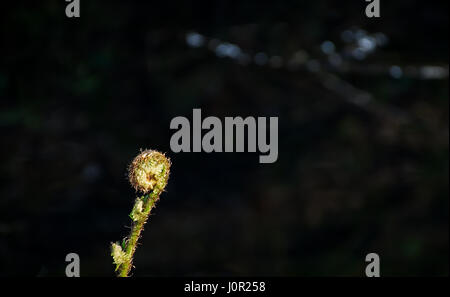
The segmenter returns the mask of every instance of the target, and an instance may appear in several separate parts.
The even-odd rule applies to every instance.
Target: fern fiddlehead
[[[132,162],[129,167],[129,180],[131,184],[137,192],[142,193],[142,196],[136,198],[135,203],[129,216],[132,219],[133,223],[129,236],[123,239],[122,243],[116,242],[111,244],[111,254],[113,258],[113,262],[116,266],[117,275],[120,277],[128,277],[133,265],[133,257],[142,231],[151,211],[155,205],[167,184],[171,165],[170,160],[162,153],[152,150],[145,150],[140,153]]]

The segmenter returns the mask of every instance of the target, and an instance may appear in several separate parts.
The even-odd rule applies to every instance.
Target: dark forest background
[[[364,276],[365,255],[374,251],[381,256],[381,275],[448,275],[449,164],[448,83],[448,1],[381,1],[381,19],[364,17],[365,1],[257,1],[81,1],[81,19],[66,18],[64,0],[10,1],[1,4],[0,25],[0,276],[64,276],[66,253],[75,252],[81,256],[81,276],[114,276],[114,270],[108,244],[125,236],[135,195],[126,178],[127,165],[142,147],[166,151],[173,164],[169,185],[146,227],[135,258],[134,276],[331,276]],[[171,119],[180,115],[192,118],[192,108],[201,108],[204,116],[279,116],[279,158],[275,164],[258,164],[258,153],[171,153],[169,145]],[[237,57],[234,45],[248,54]]]

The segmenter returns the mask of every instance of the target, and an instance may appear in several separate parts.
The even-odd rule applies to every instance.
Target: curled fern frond
[[[133,225],[129,236],[123,239],[122,244],[116,243],[111,243],[111,254],[119,277],[127,277],[132,267],[133,258],[137,245],[138,240],[152,209],[155,205],[167,184],[171,165],[170,160],[162,153],[152,150],[145,150],[140,153],[131,163],[128,170],[129,180],[135,190],[144,194],[143,196],[136,198],[135,203],[129,216],[133,220]]]

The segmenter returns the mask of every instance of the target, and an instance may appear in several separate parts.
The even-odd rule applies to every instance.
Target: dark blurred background
[[[0,276],[65,276],[65,255],[73,251],[81,256],[81,276],[114,276],[114,270],[108,244],[125,237],[135,193],[126,179],[126,167],[142,147],[164,151],[174,162],[168,187],[147,225],[135,258],[134,276],[364,276],[366,253],[375,252],[381,256],[381,275],[448,275],[449,164],[448,83],[448,1],[381,1],[381,19],[368,19],[364,14],[366,1],[257,1],[91,1],[81,0],[81,18],[66,18],[64,0],[10,1],[1,5],[0,66]],[[279,158],[275,164],[258,164],[258,153],[172,153],[169,147],[171,118],[182,115],[192,119],[192,108],[201,108],[204,116],[279,116]]]

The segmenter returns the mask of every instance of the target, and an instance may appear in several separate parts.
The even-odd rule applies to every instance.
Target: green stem
[[[126,242],[126,247],[124,251],[127,259],[124,263],[120,265],[118,273],[118,277],[127,277],[131,269],[134,255],[140,235],[149,216],[151,211],[159,197],[160,192],[156,188],[154,191],[142,197],[144,203],[142,212],[143,216],[138,220],[134,222],[129,236]]]
[[[137,244],[151,211],[165,187],[166,187],[170,171],[170,160],[165,155],[153,150],[145,150],[140,153],[132,162],[129,167],[129,179],[131,184],[137,192],[146,193],[144,196],[136,198],[133,209],[129,215],[133,222],[130,235],[123,240],[121,244],[117,242],[111,244],[111,254],[115,268],[119,277],[127,277],[133,266],[133,259]]]

